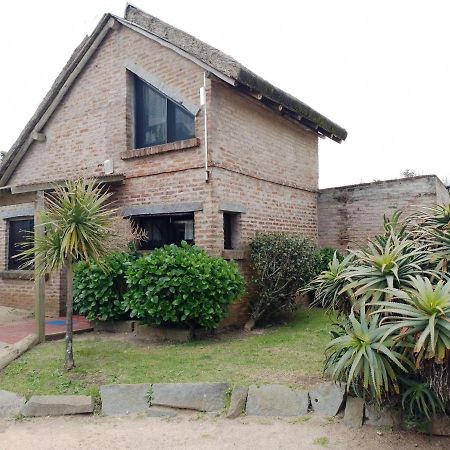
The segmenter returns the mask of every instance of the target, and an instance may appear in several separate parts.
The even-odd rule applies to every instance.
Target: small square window
[[[138,244],[139,250],[150,250],[170,244],[174,244],[178,245],[185,241],[190,244],[194,244],[194,214],[174,214],[172,215],[161,215],[133,217],[134,223],[146,233],[146,239]]]
[[[17,256],[26,249],[32,247],[32,244],[30,240],[31,234],[34,230],[34,218],[27,218],[25,219],[12,219],[9,221],[8,238],[8,265],[7,263],[8,270],[17,270],[21,269],[23,265],[33,259],[31,256],[26,258],[17,258]],[[21,245],[27,242],[27,245]]]

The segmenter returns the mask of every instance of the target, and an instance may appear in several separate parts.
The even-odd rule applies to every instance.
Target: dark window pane
[[[179,245],[183,240],[191,244],[194,244],[194,217],[192,213],[187,215],[144,216],[142,217],[137,217],[133,219],[138,226],[146,232],[147,239],[139,243],[139,250],[150,250],[161,247],[168,244],[175,244]]]
[[[15,270],[20,269],[25,262],[31,260],[31,257],[24,259],[14,257],[27,248],[31,248],[32,244],[31,242],[24,247],[19,244],[30,241],[30,234],[34,229],[34,219],[23,219],[21,220],[11,220],[9,224],[8,261],[8,270]]]
[[[167,143],[167,132],[166,127],[167,119],[167,99],[138,77],[135,77],[135,125],[136,147],[140,148]]]
[[[193,138],[195,134],[194,117],[188,112],[178,105],[168,99],[167,109],[168,117],[167,124],[168,142],[171,142]]]
[[[233,215],[229,213],[225,212],[224,212],[223,216],[224,222],[223,226],[224,232],[224,249],[232,249],[233,247],[232,230],[233,232]]]

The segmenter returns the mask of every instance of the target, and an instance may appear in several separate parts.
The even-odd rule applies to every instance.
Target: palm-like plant
[[[347,323],[342,324],[341,331],[328,345],[326,349],[327,359],[325,365],[325,370],[334,381],[346,382],[348,387],[352,386],[354,391],[358,392],[360,387],[372,397],[378,399],[391,392],[399,393],[399,389],[396,371],[407,371],[406,366],[410,364],[405,356],[392,346],[393,342],[382,342],[387,326],[379,326],[379,315],[372,315],[370,321],[366,314],[364,301],[360,310],[359,317],[355,317],[354,310],[350,314]]]
[[[390,291],[397,301],[387,302],[373,302],[380,309],[376,312],[386,315],[381,322],[388,327],[383,338],[394,337],[397,342],[412,336],[414,340],[414,347],[413,351],[416,356],[416,366],[420,367],[422,360],[434,358],[436,362],[442,363],[450,349],[450,282],[439,281],[434,287],[428,278],[418,276],[413,279],[411,288],[406,290],[391,289]]]
[[[110,194],[93,181],[76,180],[67,182],[65,186],[54,186],[54,192],[46,197],[45,210],[40,213],[40,221],[45,230],[44,234],[32,233],[31,239],[32,245],[29,249],[29,243],[24,243],[25,250],[18,256],[23,258],[32,257],[28,264],[34,264],[36,274],[41,275],[66,267],[68,280],[66,314],[66,336],[65,369],[70,371],[74,366],[72,338],[73,332],[72,316],[73,312],[72,276],[74,262],[82,260],[86,261],[93,260],[101,264],[101,258],[107,254],[117,240],[117,234],[114,227],[116,212],[108,202]]]
[[[311,306],[320,305],[327,309],[347,314],[350,312],[352,305],[350,295],[343,290],[348,281],[345,275],[348,268],[354,256],[349,255],[340,261],[335,253],[332,260],[329,264],[327,269],[315,277],[307,286],[304,291],[314,291],[314,299]]]

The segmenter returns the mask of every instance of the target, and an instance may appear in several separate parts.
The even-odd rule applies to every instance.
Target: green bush
[[[197,247],[188,245],[184,241],[181,246],[170,245],[156,250],[134,262],[129,268],[126,276],[129,288],[125,296],[124,306],[131,316],[150,324],[175,324],[188,327],[192,330],[197,326],[209,329],[216,328],[219,323],[226,315],[229,304],[238,298],[243,292],[244,282],[235,263],[212,257],[203,250]]]
[[[333,261],[335,253],[338,261],[342,261],[343,257],[341,253],[336,249],[328,247],[324,247],[317,250],[316,259],[316,273],[319,274],[329,269],[329,266]]]
[[[74,310],[80,314],[85,316],[88,320],[98,320],[102,321],[128,318],[122,300],[127,286],[126,284],[125,273],[131,262],[135,260],[137,256],[129,253],[117,252],[110,255],[103,260],[104,268],[95,263],[80,262],[76,264],[74,271]]]
[[[253,281],[256,291],[250,303],[251,311],[251,319],[245,328],[250,329],[260,318],[271,318],[275,313],[294,310],[296,306],[296,295],[311,279],[315,275],[317,266],[316,247],[312,241],[303,237],[281,233],[257,234],[250,243],[250,257],[253,274]]]

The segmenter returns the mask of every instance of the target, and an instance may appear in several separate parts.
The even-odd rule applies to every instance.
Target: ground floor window
[[[224,244],[224,249],[236,249],[238,245],[238,240],[239,226],[238,228],[239,215],[238,213],[228,212],[224,212],[223,215]]]
[[[161,215],[141,216],[132,218],[133,222],[145,232],[146,236],[145,240],[141,241],[138,246],[140,250],[150,250],[170,244],[175,244],[179,245],[183,240],[190,244],[194,244],[194,213],[190,214],[181,214]]]
[[[25,259],[15,257],[27,248],[31,248],[30,233],[34,231],[34,218],[22,218],[20,219],[10,219],[8,229],[8,265],[7,263],[8,270],[18,270],[28,261],[32,259],[32,256]],[[30,244],[24,247],[20,244],[30,241]]]

